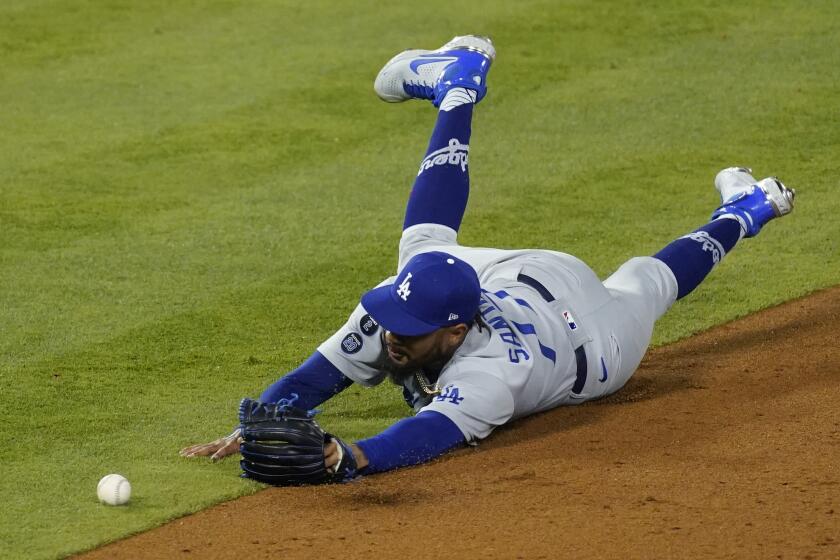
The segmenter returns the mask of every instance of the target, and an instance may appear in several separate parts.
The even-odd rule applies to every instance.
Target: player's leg
[[[382,70],[376,80],[375,89],[382,99],[393,102],[415,98],[431,100],[439,110],[436,122],[425,156],[420,165],[408,203],[404,223],[404,229],[430,225],[425,231],[418,231],[416,236],[402,239],[401,248],[401,264],[420,249],[419,245],[430,242],[453,243],[465,211],[469,192],[468,158],[473,108],[486,94],[486,75],[495,56],[495,50],[489,39],[475,36],[457,37],[436,51],[407,51],[393,58]]]
[[[748,168],[727,168],[718,173],[714,183],[721,195],[722,205],[712,214],[712,221],[691,233],[676,240],[653,256],[664,262],[674,274],[679,287],[677,299],[684,297],[700,284],[716,265],[735,245],[742,237],[754,237],[766,223],[772,219],[790,213],[793,207],[794,191],[787,188],[773,176],[757,182]]]
[[[601,311],[605,319],[598,322],[606,332],[600,333],[606,363],[611,361],[615,375],[603,388],[603,394],[608,394],[620,388],[630,377],[643,357],[651,338],[655,321],[665,313],[676,300],[684,297],[694,290],[741,238],[755,236],[770,219],[791,213],[794,193],[773,177],[757,182],[745,168],[728,168],[719,173],[714,181],[724,203],[712,214],[712,220],[696,230],[672,242],[652,257],[643,257],[631,259],[605,281],[604,285],[614,297],[612,303]]]
[[[469,190],[468,156],[475,92],[464,88],[455,88],[448,91],[443,99],[425,155],[420,165],[407,205],[403,229],[420,224],[440,224],[458,231],[466,208]]]

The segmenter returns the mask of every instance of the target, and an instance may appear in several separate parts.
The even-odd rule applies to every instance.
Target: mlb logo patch
[[[569,311],[563,311],[563,316],[572,331],[577,329],[577,325],[574,318],[573,317]]]

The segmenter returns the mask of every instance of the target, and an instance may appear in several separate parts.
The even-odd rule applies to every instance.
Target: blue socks
[[[422,223],[434,223],[444,225],[458,231],[466,208],[469,190],[468,161],[469,144],[471,133],[471,121],[474,108],[472,91],[462,88],[454,88],[448,92],[442,103],[425,157],[421,163],[408,203],[403,229]]]
[[[731,250],[740,239],[743,233],[740,223],[735,218],[723,217],[705,225],[691,233],[672,242],[653,256],[666,264],[673,272],[678,284],[677,300],[687,295],[696,288],[711,271],[716,264]]]

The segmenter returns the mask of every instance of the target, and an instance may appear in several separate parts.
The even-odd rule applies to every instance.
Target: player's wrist
[[[354,443],[349,445],[350,448],[354,456],[356,461],[357,467],[360,470],[364,469],[369,463],[369,462],[363,450],[357,445]]]

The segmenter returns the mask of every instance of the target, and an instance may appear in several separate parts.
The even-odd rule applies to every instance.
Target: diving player
[[[506,250],[465,247],[457,244],[457,235],[467,203],[469,149],[473,108],[487,95],[487,76],[496,51],[489,38],[462,35],[434,51],[410,50],[393,57],[376,77],[375,90],[385,102],[428,99],[439,111],[425,159],[421,162],[406,211],[396,274],[365,294],[347,322],[302,365],[267,388],[259,399],[272,403],[286,398],[302,409],[314,408],[354,383],[370,387],[388,379],[401,387],[406,401],[417,412],[375,436],[344,446],[333,442],[324,448],[327,468],[339,463],[344,452],[353,453],[360,473],[367,474],[424,462],[456,447],[481,440],[504,423],[561,405],[572,405],[609,395],[622,387],[637,368],[649,344],[655,321],[677,300],[689,294],[742,238],[755,236],[768,221],[792,212],[794,193],[773,177],[756,182],[748,168],[724,168],[714,180],[723,202],[707,224],[669,244],[654,256],[631,258],[603,283],[585,263],[569,254],[546,250]],[[215,460],[238,451],[239,433],[181,450],[184,456],[209,456]]]

